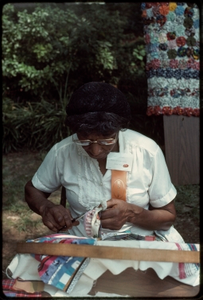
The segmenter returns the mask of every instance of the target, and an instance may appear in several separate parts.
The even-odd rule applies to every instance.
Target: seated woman
[[[71,130],[73,134],[53,146],[32,179],[25,185],[25,199],[32,210],[42,216],[43,223],[51,230],[57,232],[62,228],[66,230],[71,234],[78,236],[87,236],[83,218],[79,221],[73,221],[77,216],[105,202],[107,207],[100,213],[101,229],[101,235],[129,230],[135,236],[159,235],[170,241],[183,241],[180,235],[172,226],[176,217],[174,202],[176,195],[176,190],[171,181],[163,154],[159,146],[151,139],[135,131],[127,129],[131,118],[130,107],[125,97],[121,91],[109,84],[98,82],[91,82],[83,85],[73,94],[66,109],[67,115],[66,124]],[[127,165],[126,194],[126,199],[111,198],[111,170],[116,160],[117,169],[124,170]],[[67,210],[61,205],[57,205],[48,200],[51,193],[57,190],[60,186],[64,186],[66,190],[66,197],[69,205]],[[123,165],[125,159],[127,163]]]
[[[34,240],[33,242],[70,243],[71,238],[73,243],[95,243],[99,246],[114,246],[135,247],[154,249],[190,250],[190,245],[185,244],[182,238],[173,226],[176,216],[174,201],[176,194],[176,190],[171,181],[163,154],[159,146],[151,139],[135,131],[127,129],[131,118],[130,107],[123,93],[116,88],[106,83],[90,82],[79,88],[72,96],[66,110],[67,114],[66,124],[71,130],[73,134],[53,146],[32,179],[25,185],[25,198],[30,208],[35,212],[41,215],[43,223],[53,232],[66,231],[61,234],[54,234]],[[9,268],[15,278],[20,277],[24,279],[41,280],[47,284],[46,288],[50,295],[84,295],[93,293],[92,287],[94,282],[103,274],[106,283],[110,281],[110,286],[106,293],[115,293],[121,295],[140,296],[161,295],[165,296],[184,295],[197,295],[199,282],[199,266],[194,263],[178,263],[159,261],[105,259],[77,257],[75,252],[68,257],[60,256],[57,249],[57,256],[46,256],[42,250],[42,246],[38,244],[39,248],[43,255],[29,255],[22,256],[19,262],[23,261],[24,267],[23,272],[19,273],[13,262]],[[50,194],[62,186],[66,190],[67,208],[59,204],[55,204],[48,199]],[[120,274],[122,284],[118,284],[118,277],[105,279],[107,269],[113,274]],[[145,272],[137,272],[137,270],[145,271],[151,268],[156,272],[159,278],[153,275],[145,276]],[[130,241],[130,239],[147,239],[147,238],[159,240],[155,242],[137,241]],[[176,280],[174,285],[166,277],[171,277]],[[105,293],[105,284],[101,284],[101,291]],[[148,288],[143,290],[142,278]],[[127,287],[127,282],[131,284],[131,291]],[[160,240],[168,241],[173,243],[161,243]],[[112,243],[111,239],[122,239]],[[81,214],[85,214],[81,219],[77,219]],[[33,244],[29,250],[33,253]],[[188,290],[186,284],[192,286]],[[178,287],[177,281],[182,282]],[[194,244],[192,249],[197,250]],[[167,280],[160,282],[163,278]],[[97,237],[101,239],[87,237]],[[121,288],[119,293],[118,286]]]
[[[43,223],[51,230],[55,232],[62,230],[67,232],[60,234],[52,234],[48,236],[26,242],[24,246],[30,246],[30,252],[20,248],[20,253],[31,253],[31,255],[16,256],[8,267],[14,278],[4,283],[4,292],[8,295],[22,295],[22,291],[27,296],[33,295],[35,288],[37,294],[58,297],[94,295],[95,293],[109,296],[113,294],[133,296],[193,296],[197,294],[199,287],[199,268],[197,264],[150,261],[140,260],[135,255],[135,260],[121,259],[115,259],[115,255],[120,249],[115,250],[116,243],[123,247],[133,247],[133,254],[137,247],[143,249],[147,247],[151,255],[152,249],[156,249],[190,250],[190,245],[185,244],[173,225],[176,215],[174,200],[176,196],[176,190],[171,181],[162,151],[154,141],[137,132],[127,129],[131,117],[129,105],[123,94],[117,88],[105,83],[90,82],[84,85],[74,93],[67,107],[67,117],[66,124],[72,130],[73,134],[54,145],[31,180],[25,185],[25,198],[30,208],[42,216]],[[113,259],[89,258],[89,254],[84,258],[75,252],[59,254],[60,244],[67,243],[66,249],[70,250],[70,243],[77,244],[96,245],[101,247],[95,249],[100,253],[103,245],[112,246]],[[65,189],[68,208],[53,203],[48,199],[50,194],[61,186]],[[159,239],[175,243],[170,243],[122,240],[113,242],[104,239],[144,239],[149,237]],[[44,245],[50,251],[50,243],[57,244],[57,254],[46,255]],[[34,246],[28,243],[33,241],[42,255],[34,254]],[[77,221],[77,217],[85,213],[84,217]],[[166,278],[171,276],[175,283]],[[150,274],[150,268],[155,272]],[[97,279],[99,284],[94,285]],[[197,246],[193,245],[192,250]],[[87,237],[97,237],[101,239]]]

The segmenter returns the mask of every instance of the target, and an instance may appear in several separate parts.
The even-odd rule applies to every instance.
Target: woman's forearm
[[[172,201],[168,204],[164,206],[159,208],[155,208],[150,206],[148,210],[134,204],[128,203],[125,201],[117,199],[112,199],[107,202],[107,209],[104,211],[102,211],[101,218],[103,228],[107,228],[113,230],[117,230],[121,229],[123,225],[127,222],[133,223],[135,225],[141,228],[149,230],[168,230],[174,222],[176,217],[176,213],[174,203],[174,201]]]
[[[173,208],[173,204],[171,203],[165,207],[156,209],[151,209],[147,210],[138,206],[131,204],[128,205],[127,213],[128,217],[127,216],[127,221],[132,223],[135,225],[148,230],[168,230],[173,224],[175,220],[176,216],[175,210]]]
[[[55,204],[47,199],[49,197],[50,193],[45,193],[37,189],[33,186],[31,181],[30,181],[26,184],[25,189],[25,199],[28,204],[28,205],[33,211],[42,216],[42,220],[44,224],[45,225],[51,230],[55,232],[57,232],[62,228],[66,228],[67,230],[73,226],[77,226],[79,223],[79,221],[73,221],[70,211],[63,206],[59,204]]]
[[[25,200],[30,208],[32,210],[36,213],[40,215],[42,215],[42,212],[44,208],[50,206],[50,207],[54,205],[52,202],[47,199],[49,197],[50,193],[45,193],[41,191],[38,190],[33,186],[31,181],[28,181],[26,185],[25,186]]]

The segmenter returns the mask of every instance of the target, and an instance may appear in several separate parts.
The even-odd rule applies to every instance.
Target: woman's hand
[[[72,223],[72,217],[69,210],[65,208],[61,205],[57,205],[47,199],[50,195],[50,193],[46,193],[39,190],[34,187],[30,179],[26,184],[25,189],[25,200],[28,204],[30,208],[31,209],[36,213],[42,216],[42,220],[44,224],[45,225],[51,230],[56,232],[62,229],[63,228],[68,230],[69,229],[73,227],[71,226],[76,226],[80,223],[76,221]]]
[[[79,225],[79,221],[72,222],[72,217],[69,210],[65,208],[61,205],[56,205],[52,203],[46,203],[48,204],[42,207],[41,208],[41,214],[43,223],[51,230],[57,232],[63,228],[65,230],[71,229],[73,227],[71,226],[75,226]]]
[[[117,230],[121,229],[123,225],[127,222],[129,222],[141,228],[149,230],[168,230],[173,224],[175,220],[176,216],[176,212],[174,204],[174,201],[172,201],[163,207],[155,208],[150,205],[148,210],[138,206],[119,199],[112,199],[107,202],[107,209],[101,213],[101,222],[103,228],[107,228],[113,230]]]
[[[117,199],[112,199],[108,201],[107,202],[107,209],[101,213],[101,220],[102,226],[103,228],[107,228],[113,230],[117,230],[121,229],[123,225],[127,222],[128,216],[128,212],[127,214],[128,208],[127,210],[128,205],[129,204],[125,201]]]

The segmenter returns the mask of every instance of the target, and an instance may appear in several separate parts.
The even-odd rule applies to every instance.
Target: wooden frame
[[[166,161],[173,184],[178,185],[195,184],[199,184],[200,180],[200,140],[200,121],[199,117],[192,117],[174,115],[168,116],[164,115],[163,118],[164,125],[165,147],[165,151]]]

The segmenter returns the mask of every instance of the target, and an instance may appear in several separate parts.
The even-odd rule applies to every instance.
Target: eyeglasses
[[[72,135],[73,142],[77,144],[77,145],[86,146],[90,146],[92,144],[98,144],[103,146],[107,146],[115,144],[117,140],[117,133],[116,136],[113,138],[103,139],[99,139],[94,141],[90,140],[83,140],[75,139]]]

